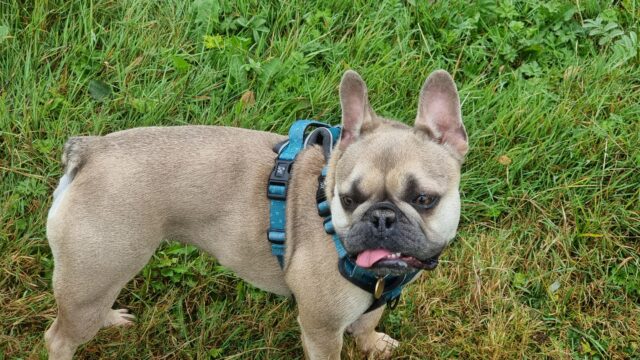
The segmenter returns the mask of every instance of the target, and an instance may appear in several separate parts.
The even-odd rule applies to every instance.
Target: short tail
[[[80,136],[69,138],[69,139],[64,146],[62,157],[62,164],[64,167],[64,173],[68,178],[69,182],[73,179],[84,163],[85,163],[87,155],[87,148],[89,144],[97,139],[97,136]]]
[[[49,220],[53,219],[62,200],[63,195],[82,166],[86,162],[87,156],[88,145],[98,137],[92,136],[82,137],[71,137],[64,146],[62,157],[62,163],[64,167],[64,173],[59,182],[53,194],[53,201],[50,209],[48,215]]]

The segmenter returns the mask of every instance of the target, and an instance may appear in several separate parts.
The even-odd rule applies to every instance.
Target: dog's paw
[[[361,348],[364,352],[368,354],[368,359],[390,359],[392,355],[393,350],[399,346],[399,342],[388,335],[384,333],[377,332],[373,332],[363,340],[360,344]]]
[[[134,315],[129,313],[128,309],[115,309],[110,311],[105,320],[103,327],[118,326],[129,326],[133,325],[133,321],[136,317]]]

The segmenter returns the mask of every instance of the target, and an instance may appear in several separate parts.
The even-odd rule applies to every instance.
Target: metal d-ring
[[[374,297],[376,300],[381,298],[382,295],[384,291],[385,283],[384,278],[378,278],[377,282],[376,283],[374,293]]]

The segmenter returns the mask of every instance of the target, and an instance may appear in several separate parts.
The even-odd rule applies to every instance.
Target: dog
[[[50,359],[71,359],[77,347],[93,338],[100,328],[131,324],[134,317],[123,309],[111,309],[120,291],[145,265],[165,238],[193,245],[215,256],[220,263],[257,288],[296,299],[303,349],[307,359],[339,359],[345,331],[352,335],[361,351],[387,359],[398,342],[387,335],[374,331],[385,307],[364,313],[374,301],[373,295],[350,283],[337,271],[338,256],[330,237],[323,229],[323,219],[317,215],[315,199],[319,175],[326,162],[322,150],[315,145],[300,152],[294,164],[287,196],[287,239],[284,269],[280,268],[265,236],[269,225],[269,203],[265,189],[276,155],[271,148],[287,138],[277,134],[237,128],[208,126],[140,127],[101,136],[73,137],[65,144],[62,160],[65,169],[48,214],[47,235],[55,263],[52,284],[58,310],[57,317],[44,335]],[[462,121],[459,96],[454,81],[445,70],[437,70],[428,77],[421,90],[414,127],[378,116],[370,107],[365,83],[355,71],[346,71],[341,81],[342,134],[329,160],[325,187],[335,229],[348,255],[361,267],[381,276],[434,268],[441,252],[455,236],[460,216],[459,186],[461,165],[468,150],[467,134]]]

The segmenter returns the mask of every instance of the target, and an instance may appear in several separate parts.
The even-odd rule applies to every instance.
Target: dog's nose
[[[377,205],[372,209],[370,211],[369,220],[378,231],[382,233],[392,230],[396,222],[397,218],[397,213],[395,208],[393,205],[386,203],[382,203]]]

